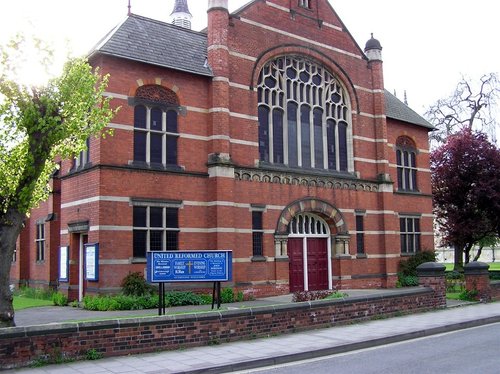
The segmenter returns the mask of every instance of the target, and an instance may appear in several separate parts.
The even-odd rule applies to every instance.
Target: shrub
[[[88,350],[87,351],[85,356],[87,360],[98,360],[102,358],[103,358],[103,353],[98,351],[94,348]]]
[[[318,291],[298,291],[293,294],[292,301],[295,302],[311,301],[314,300],[324,299],[334,293],[333,291],[329,290],[320,290]]]
[[[65,306],[68,304],[68,300],[67,296],[61,293],[62,292],[57,292],[52,295],[52,301],[55,306]]]
[[[478,298],[479,294],[477,290],[475,289],[471,289],[473,290],[464,290],[460,293],[458,297],[460,300],[467,301],[476,301]]]
[[[436,262],[436,253],[433,251],[423,251],[419,252],[412,256],[399,262],[399,268],[397,286],[400,287],[405,287],[418,286],[418,280],[416,268],[420,265],[427,262]]]
[[[152,294],[156,290],[153,286],[148,284],[140,272],[135,272],[133,273],[129,273],[122,281],[121,285],[123,294],[125,295],[140,296]]]
[[[152,309],[158,307],[158,298],[152,295],[138,296],[117,295],[115,296],[84,296],[84,308],[88,310],[100,311],[117,310],[129,310]]]
[[[237,301],[240,302],[244,301],[244,295],[242,291],[238,291],[237,296]]]
[[[232,288],[223,288],[221,292],[221,302],[224,303],[233,303],[234,301],[234,292]]]
[[[500,280],[500,271],[490,271],[489,274],[490,279],[493,280]]]
[[[401,260],[399,264],[399,271],[402,275],[407,276],[416,276],[417,274],[416,268],[420,265],[427,262],[436,262],[436,255],[434,251],[423,251],[418,253],[404,260]]]
[[[209,304],[206,302],[207,298],[204,298],[199,295],[192,292],[171,291],[166,293],[165,298],[167,308],[168,307],[180,306],[191,305],[198,305]],[[210,301],[211,303],[211,298]]]
[[[406,276],[401,274],[398,274],[397,288],[398,287],[414,287],[419,285],[419,281],[417,276],[409,275]]]

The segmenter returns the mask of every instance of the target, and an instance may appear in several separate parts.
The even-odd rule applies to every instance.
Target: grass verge
[[[51,306],[53,305],[53,302],[50,300],[37,299],[24,297],[22,296],[14,296],[13,301],[13,306],[15,311],[34,307]]]

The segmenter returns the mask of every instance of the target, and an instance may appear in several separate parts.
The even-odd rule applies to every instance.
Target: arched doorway
[[[290,292],[306,290],[323,290],[332,288],[331,249],[330,231],[328,226],[324,220],[315,214],[309,213],[301,213],[294,216],[289,225],[288,245]]]
[[[292,202],[283,209],[277,223],[275,234],[275,241],[276,263],[281,264],[288,262],[288,269],[281,267],[279,271],[288,271],[288,280],[290,291],[333,289],[332,253],[337,256],[348,255],[350,237],[345,219],[340,211],[334,206],[325,200],[309,197]]]

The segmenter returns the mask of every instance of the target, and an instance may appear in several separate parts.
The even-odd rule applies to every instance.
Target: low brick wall
[[[133,319],[126,319],[92,322],[53,324],[49,325],[0,329],[0,368],[4,369],[26,366],[38,361],[52,361],[64,359],[85,359],[87,352],[93,348],[105,357],[169,350],[269,336],[276,334],[291,333],[308,329],[331,327],[337,325],[405,314],[415,313],[443,307],[442,298],[435,298],[435,291],[429,287],[416,287],[388,292],[369,297],[350,297],[345,299],[325,300],[246,309],[172,316],[163,316]]]

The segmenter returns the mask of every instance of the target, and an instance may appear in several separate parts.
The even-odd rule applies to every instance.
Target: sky
[[[438,100],[452,94],[458,82],[463,77],[476,81],[484,74],[500,71],[500,58],[498,18],[500,11],[500,2],[493,0],[425,0],[415,1],[393,0],[328,0],[356,41],[363,48],[371,33],[381,42],[383,49],[385,87],[402,99],[406,90],[409,105],[420,114],[424,114],[427,108]],[[110,30],[126,17],[128,0],[3,0],[0,4],[0,43],[4,43],[18,32],[28,35],[36,35],[53,46],[57,57],[53,74],[57,73],[68,50],[74,55],[84,55]],[[131,0],[132,13],[168,22],[175,0]],[[206,27],[208,0],[188,0],[190,10],[193,15],[193,30],[200,30]],[[43,83],[44,73],[37,73],[37,66],[28,64],[25,83]],[[249,0],[229,0],[229,10],[233,11],[246,4]]]

